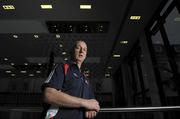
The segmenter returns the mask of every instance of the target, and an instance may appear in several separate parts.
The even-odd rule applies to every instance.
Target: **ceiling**
[[[162,0],[116,0],[112,1],[108,0],[56,0],[49,0],[42,1],[34,0],[18,0],[12,1],[2,0],[0,3],[0,64],[0,77],[16,77],[16,78],[29,76],[38,77],[47,77],[47,71],[50,55],[53,52],[55,56],[55,63],[63,61],[65,57],[69,58],[68,52],[71,48],[74,41],[81,39],[87,42],[88,46],[88,57],[84,65],[90,70],[91,78],[94,79],[100,79],[104,78],[105,74],[109,72],[111,73],[115,72],[121,62],[130,50],[138,37],[142,32],[144,28],[155,12]],[[64,23],[73,24],[73,28],[79,25],[89,24],[90,28],[93,24],[95,28],[97,24],[106,23],[103,27],[101,32],[91,30],[88,32],[78,32],[76,29],[71,32],[63,31],[52,32],[47,25],[48,22],[62,24]],[[54,9],[44,10],[40,8],[40,4],[51,4]],[[93,9],[87,10],[79,9],[80,4],[90,4]],[[4,10],[2,5],[14,5],[16,10]],[[131,15],[136,15],[141,16],[141,20],[131,20],[129,19]],[[112,54],[119,54],[120,58],[114,58]],[[120,41],[128,41],[128,44],[121,44]],[[65,50],[66,54],[62,54]],[[26,71],[24,73],[20,71]],[[10,71],[12,72],[5,72]]]

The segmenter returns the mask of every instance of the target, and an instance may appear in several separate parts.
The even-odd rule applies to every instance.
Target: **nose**
[[[80,53],[84,52],[83,51],[82,47],[81,49],[80,47]]]

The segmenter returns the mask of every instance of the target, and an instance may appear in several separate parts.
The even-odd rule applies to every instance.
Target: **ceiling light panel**
[[[16,64],[13,63],[9,63],[13,66]]]
[[[14,38],[18,38],[18,35],[13,35]]]
[[[53,8],[52,5],[44,4],[45,5],[41,5],[41,9],[52,9]]]
[[[61,44],[59,44],[59,47],[62,48],[64,46]]]
[[[61,37],[60,36],[59,34],[56,34],[56,37],[57,39]]]
[[[10,75],[14,77],[15,75],[16,74],[12,74]]]
[[[30,77],[33,77],[35,75],[33,74],[29,74]]]
[[[63,53],[62,51],[62,55],[66,55],[66,54],[65,50]]]
[[[104,77],[110,77],[110,74],[108,73],[104,75],[106,76]]]
[[[23,64],[27,66],[28,64],[29,63],[25,63]]]
[[[23,73],[27,73],[27,71],[23,70],[19,72]]]
[[[11,73],[11,71],[9,70],[7,70],[6,73]]]
[[[128,41],[120,41],[121,44],[128,44]]]
[[[119,58],[121,56],[117,54],[114,54],[113,57],[115,58]]]
[[[39,63],[37,64],[40,66],[43,64]]]
[[[140,20],[141,18],[141,16],[130,16],[130,20]]]
[[[39,38],[39,36],[38,35],[34,35],[34,38]]]
[[[36,73],[41,73],[41,71],[36,71]]]
[[[69,58],[64,58],[65,61],[69,60],[67,59]]]
[[[8,61],[8,58],[4,58],[4,61]]]
[[[91,9],[93,7],[90,5],[80,5],[80,9]]]
[[[3,9],[6,10],[15,10],[15,7],[12,5],[3,5]]]
[[[112,67],[110,66],[107,67],[108,69],[112,69]]]

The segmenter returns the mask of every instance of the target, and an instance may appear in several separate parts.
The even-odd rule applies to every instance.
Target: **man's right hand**
[[[87,109],[88,110],[96,110],[94,111],[99,112],[100,108],[98,101],[94,99],[87,99],[89,100],[85,99],[82,103],[83,107]]]

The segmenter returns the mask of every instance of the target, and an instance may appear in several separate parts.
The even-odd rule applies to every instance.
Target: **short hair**
[[[76,45],[80,42],[84,42],[86,45],[87,47],[87,43],[83,40],[78,40],[74,42],[73,43],[73,44],[70,50],[70,54],[69,52],[70,56],[70,60],[74,60],[74,56],[75,50]]]

